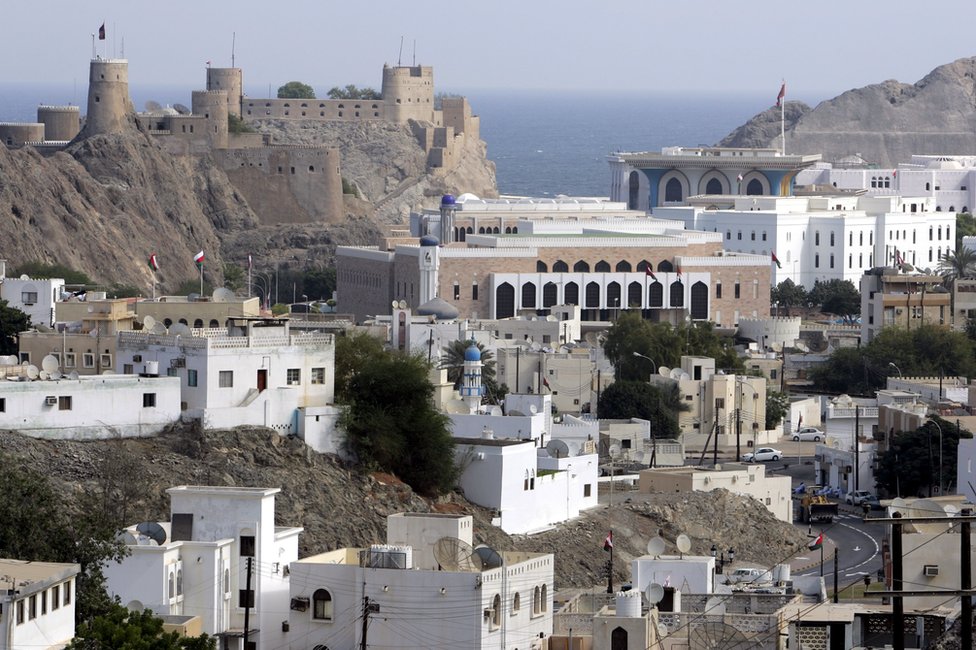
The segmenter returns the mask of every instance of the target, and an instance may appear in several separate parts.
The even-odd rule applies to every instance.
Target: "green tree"
[[[6,300],[0,299],[0,354],[7,355],[17,354],[19,349],[19,334],[31,328],[31,321],[29,315],[18,309],[10,306]]]
[[[237,265],[232,263],[224,263],[223,268],[224,282],[224,286],[234,291],[237,291],[245,287],[246,281],[246,274],[244,269]]]
[[[163,620],[148,610],[137,612],[130,611],[118,603],[113,603],[108,611],[103,614],[83,623],[77,627],[75,637],[66,648],[70,650],[98,650],[106,648],[117,650],[216,650],[216,638],[205,635],[198,637],[183,637],[175,632],[166,632],[163,628]]]
[[[474,343],[481,353],[482,369],[482,383],[485,389],[485,396],[488,403],[499,404],[510,389],[504,384],[498,385],[495,369],[496,365],[493,352],[486,349],[482,343],[470,341],[455,340],[442,349],[439,367],[447,370],[448,380],[454,384],[455,389],[460,388],[463,372],[464,354],[468,347]]]
[[[808,295],[808,301],[819,306],[823,312],[844,317],[849,317],[860,314],[861,308],[861,300],[859,291],[850,280],[833,279],[826,282],[816,281],[814,286]]]
[[[177,288],[174,295],[187,296],[193,294],[200,294],[201,292],[199,277],[183,281]],[[211,294],[213,290],[213,284],[206,280],[204,282],[202,295],[206,296]]]
[[[934,417],[917,430],[908,432],[896,432],[887,451],[880,457],[876,480],[878,487],[891,496],[928,496],[936,493],[940,477],[939,465],[940,455],[939,443],[941,438],[942,479],[945,483],[942,491],[952,489],[957,461],[959,438],[972,438],[972,433],[938,417]]]
[[[18,277],[21,275],[27,275],[32,278],[61,278],[69,285],[88,285],[93,284],[91,279],[84,273],[70,268],[62,264],[49,264],[37,261],[23,263],[10,273],[10,277]]]
[[[328,97],[332,99],[351,99],[374,100],[381,99],[381,95],[372,88],[358,88],[354,85],[350,84],[342,88],[338,87],[331,88],[328,92]]]
[[[598,413],[601,418],[610,419],[618,419],[641,418],[649,421],[652,435],[656,438],[667,438],[680,436],[678,421],[678,412],[684,408],[676,383],[662,384],[652,384],[645,381],[620,380],[615,382],[602,391],[598,404]]]
[[[771,289],[771,303],[777,303],[779,308],[786,308],[786,316],[791,316],[791,308],[805,306],[808,302],[808,294],[805,288],[801,285],[796,285],[791,279],[787,278]]]
[[[278,88],[277,93],[277,98],[282,99],[315,99],[314,89],[310,86],[299,81],[290,81]]]
[[[972,213],[957,213],[956,218],[956,236],[955,247],[957,250],[962,248],[962,241],[964,236],[976,236],[976,220]]]
[[[345,448],[366,468],[394,473],[419,493],[427,495],[443,494],[455,487],[459,470],[454,457],[455,443],[449,429],[449,418],[435,408],[432,397],[434,388],[429,376],[430,367],[424,358],[397,352],[390,352],[369,357],[350,379],[348,389],[349,405],[340,418],[340,426],[345,435]]]
[[[323,269],[313,269],[306,271],[303,280],[302,289],[302,293],[312,299],[326,300],[331,298],[336,288],[336,267],[328,267]]]
[[[946,256],[940,259],[938,265],[938,270],[948,288],[951,287],[956,279],[969,278],[976,274],[976,253],[971,249],[959,246],[955,251],[948,252]]]
[[[233,113],[228,113],[228,133],[253,133],[254,129],[249,126],[242,118]]]
[[[384,342],[378,338],[363,332],[336,337],[335,366],[335,399],[337,404],[348,404],[351,400],[350,383],[360,368],[364,367],[370,359],[385,355]]]
[[[113,283],[107,290],[108,296],[115,298],[124,298],[139,297],[143,295],[143,291],[138,287],[122,283]]]
[[[789,394],[773,390],[767,390],[766,395],[766,414],[765,429],[770,430],[775,429],[787,416],[789,412]]]

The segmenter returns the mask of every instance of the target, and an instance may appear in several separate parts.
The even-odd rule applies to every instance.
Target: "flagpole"
[[[785,92],[783,99],[780,103],[781,113],[781,128],[782,150],[782,155],[786,156],[785,124]],[[783,86],[785,89],[785,78],[783,81]]]
[[[248,257],[248,299],[252,296],[252,260],[250,254]]]
[[[200,294],[202,298],[204,290],[203,287],[203,264],[201,259],[201,264],[199,265],[200,275]]]
[[[155,301],[156,295],[156,274],[155,269],[152,269],[152,300]]]
[[[614,549],[613,545],[612,528],[610,531],[610,558],[607,567],[608,581],[607,594],[614,594],[613,585],[613,553]],[[611,478],[611,486],[612,484],[612,477]]]

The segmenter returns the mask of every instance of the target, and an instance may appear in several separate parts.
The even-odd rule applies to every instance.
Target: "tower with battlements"
[[[84,132],[86,137],[98,134],[120,133],[134,112],[128,90],[128,62],[123,59],[95,59],[91,61],[87,111]]]
[[[205,90],[201,91],[193,91],[191,97],[192,115],[203,117],[206,122],[207,137],[214,148],[222,149],[228,147],[228,96],[226,90]]]
[[[385,104],[386,119],[399,123],[404,123],[411,119],[426,122],[435,122],[434,107],[433,67],[427,66],[392,66],[384,65],[382,80],[382,97]]]
[[[207,67],[206,90],[211,91],[227,91],[227,109],[229,113],[241,118],[242,114],[243,85],[241,68],[215,68]]]

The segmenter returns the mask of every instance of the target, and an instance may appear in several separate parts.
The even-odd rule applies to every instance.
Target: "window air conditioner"
[[[310,599],[308,598],[292,598],[290,604],[290,609],[296,611],[301,611],[303,612],[307,610],[309,605]]]
[[[939,565],[924,565],[924,575],[927,577],[935,577],[939,575]]]
[[[45,399],[45,404],[48,405],[56,405],[58,401],[57,397],[55,396],[47,396]]]

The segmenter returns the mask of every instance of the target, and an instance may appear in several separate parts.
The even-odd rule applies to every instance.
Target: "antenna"
[[[413,62],[412,64],[415,68],[416,64],[416,39],[414,39],[413,44]]]
[[[402,54],[403,42],[404,38],[405,37],[401,36],[400,46],[398,55],[397,64],[399,68],[401,66]]]
[[[232,63],[231,67],[234,68],[236,67],[235,62],[236,36],[236,32],[232,32],[232,55],[231,57]]]

